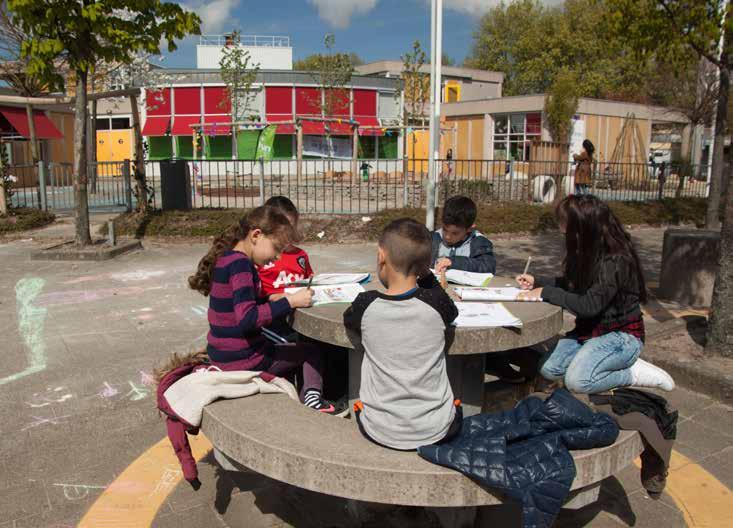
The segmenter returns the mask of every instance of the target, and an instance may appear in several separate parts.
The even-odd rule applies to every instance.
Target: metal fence
[[[250,208],[261,204],[270,196],[287,195],[303,213],[368,214],[388,209],[419,207],[425,206],[425,186],[428,176],[428,160],[334,160],[308,159],[299,163],[294,160],[255,161],[249,160],[214,160],[185,162],[190,173],[192,205],[196,208]],[[441,160],[438,164],[438,204],[454,194],[468,195],[480,203],[520,201],[527,202],[549,202],[555,197],[558,185],[563,187],[563,193],[590,192],[608,201],[646,201],[672,197],[706,197],[708,167],[677,164],[661,165],[595,162],[592,171],[592,183],[580,189],[574,187],[574,166],[566,162],[483,160]],[[53,164],[11,167],[21,185],[16,186],[13,205],[61,210],[74,208],[74,194],[71,164]],[[129,210],[136,206],[131,182],[129,162],[99,162],[90,165],[88,195],[90,209]],[[146,161],[146,176],[153,208],[161,208],[161,161]]]

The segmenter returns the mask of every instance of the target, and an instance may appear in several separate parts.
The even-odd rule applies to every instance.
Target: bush
[[[17,208],[7,215],[0,215],[0,234],[7,234],[21,232],[39,228],[52,223],[55,219],[55,215],[49,212],[28,208]]]

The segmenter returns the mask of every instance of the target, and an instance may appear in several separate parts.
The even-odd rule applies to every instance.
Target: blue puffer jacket
[[[521,502],[524,528],[542,528],[550,526],[567,496],[576,474],[575,464],[569,450],[597,448],[610,445],[616,440],[619,430],[614,420],[607,415],[594,412],[564,389],[558,389],[545,401],[535,397],[526,398],[510,411],[473,416],[465,419],[461,434],[444,444],[420,447],[418,451],[421,456],[434,463],[457,470],[489,488],[496,489]]]

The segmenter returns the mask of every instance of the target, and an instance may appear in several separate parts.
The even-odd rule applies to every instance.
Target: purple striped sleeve
[[[233,291],[233,306],[237,324],[244,335],[250,334],[271,323],[273,319],[287,315],[291,309],[287,300],[283,299],[274,303],[257,304],[254,280],[254,270],[249,259],[243,258],[232,261],[229,267],[230,278],[229,283]]]

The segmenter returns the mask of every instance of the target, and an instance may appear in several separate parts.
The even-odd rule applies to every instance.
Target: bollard
[[[111,246],[116,246],[116,237],[115,233],[114,222],[112,219],[107,222],[108,226],[108,241]]]
[[[47,206],[46,173],[46,169],[45,165],[43,161],[39,161],[38,164],[39,190],[40,206],[43,211],[47,211],[48,207]]]

